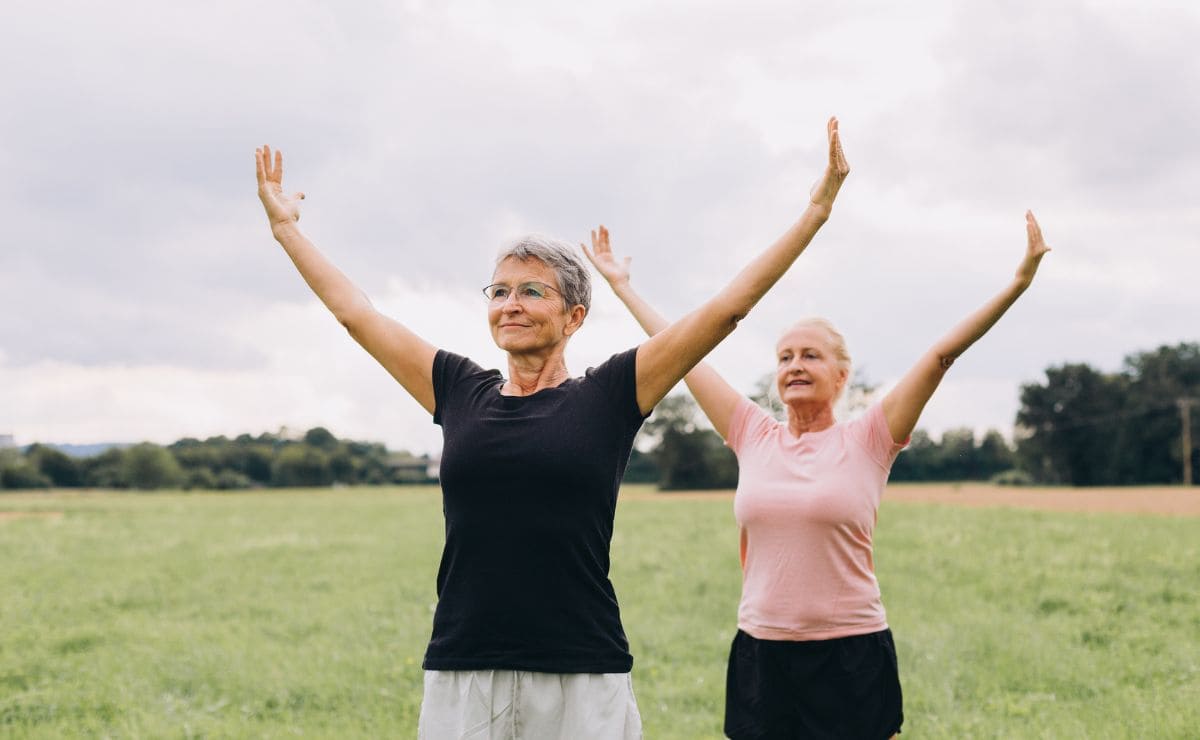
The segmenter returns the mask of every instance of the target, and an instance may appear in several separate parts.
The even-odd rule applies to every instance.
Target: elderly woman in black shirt
[[[302,195],[282,191],[282,155],[265,147],[256,151],[258,190],[274,235],[310,287],[345,328],[444,428],[441,472],[447,538],[437,579],[438,603],[424,665],[426,673],[419,734],[424,737],[632,738],[641,737],[640,721],[629,678],[632,662],[608,572],[610,542],[618,489],[637,429],[659,400],[729,333],[797,258],[829,216],[838,191],[849,170],[841,150],[836,118],[828,122],[828,162],[800,219],[707,302],[648,340],[573,378],[563,358],[568,340],[582,327],[590,305],[590,279],[571,245],[538,237],[524,238],[501,254],[485,292],[492,338],[508,355],[508,376],[431,345],[397,321],[382,314],[296,227]]]

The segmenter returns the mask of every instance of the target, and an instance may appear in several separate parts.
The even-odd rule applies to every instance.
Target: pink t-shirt
[[[872,536],[883,491],[893,461],[904,445],[893,442],[880,404],[874,404],[861,418],[794,438],[785,423],[778,422],[750,400],[743,399],[733,414],[727,442],[739,461],[739,481],[733,506],[740,533],[740,551],[744,577],[737,626],[757,639],[801,641],[829,639],[876,632],[888,627],[874,570]]]

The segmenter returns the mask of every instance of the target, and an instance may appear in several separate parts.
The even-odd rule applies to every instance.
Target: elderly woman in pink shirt
[[[894,459],[907,442],[921,412],[954,360],[986,333],[1030,285],[1047,248],[1033,213],[1026,213],[1027,248],[1014,277],[1006,287],[935,342],[887,395],[856,420],[838,423],[833,409],[850,376],[851,360],[841,334],[825,319],[804,319],[784,332],[775,348],[776,388],[788,412],[781,423],[734,389],[707,365],[698,365],[684,377],[699,405],[739,460],[739,480],[734,505],[744,577],[738,624],[728,665],[725,731],[730,738],[887,738],[899,732],[903,717],[895,649],[873,568],[872,539],[879,503]],[[617,260],[611,250],[607,231],[601,228],[584,252],[648,334],[659,332],[669,323],[630,287],[629,258]]]

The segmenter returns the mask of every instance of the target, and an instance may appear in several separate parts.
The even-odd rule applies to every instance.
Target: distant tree
[[[77,461],[59,450],[44,445],[34,444],[26,451],[26,459],[35,469],[49,480],[54,487],[79,487],[82,483],[82,475],[80,467]]]
[[[242,475],[254,484],[267,485],[271,483],[275,451],[271,444],[255,440],[247,435],[240,435],[232,445],[225,448],[222,457],[222,468],[236,472]]]
[[[977,470],[975,451],[976,451],[974,430],[967,427],[946,430],[942,436],[936,456],[936,480],[970,480],[981,479]]]
[[[672,394],[659,403],[653,415],[643,428],[646,440],[654,444],[653,460],[659,471],[659,487],[664,490],[703,489],[719,489],[734,487],[737,481],[736,458],[713,430],[701,426],[701,412],[690,395]]]
[[[989,429],[979,444],[976,450],[976,471],[981,479],[990,479],[997,474],[1015,469],[1016,463],[1016,457],[1013,448],[1000,432],[994,429]]]
[[[629,483],[658,483],[661,473],[653,454],[645,453],[634,447],[622,481]]]
[[[304,444],[293,444],[282,449],[277,456],[272,467],[271,485],[278,487],[305,487],[328,486],[334,481],[329,462],[329,456],[323,451]]]
[[[124,459],[126,451],[120,448],[110,448],[104,452],[80,461],[80,468],[84,485],[88,487],[99,488],[126,488],[130,485],[125,477],[125,470]]]
[[[1123,411],[1127,382],[1123,376],[1105,374],[1085,364],[1069,364],[1046,369],[1046,384],[1025,384],[1021,389],[1018,417],[1018,457],[1022,468],[1041,481],[1077,485],[1097,485],[1116,481],[1118,461],[1115,429]]]
[[[1187,398],[1200,398],[1200,344],[1184,343],[1173,346],[1162,346],[1154,350],[1132,354],[1125,358],[1122,374],[1127,380],[1124,417],[1115,429],[1118,453],[1117,478],[1120,483],[1173,483],[1181,481],[1182,463],[1181,420],[1176,400]],[[1193,439],[1200,443],[1200,405],[1191,414]],[[1192,470],[1200,469],[1200,450],[1193,449]]]
[[[303,439],[304,443],[313,447],[327,451],[331,451],[337,447],[338,441],[336,437],[324,427],[314,427],[306,432]]]
[[[43,489],[51,487],[52,483],[48,477],[39,472],[37,468],[25,461],[10,463],[0,469],[0,488],[9,489]]]
[[[912,434],[908,446],[902,450],[893,465],[889,480],[897,482],[938,480],[939,450],[937,444],[924,429],[915,429]]]
[[[122,477],[129,487],[141,490],[151,490],[174,487],[183,484],[185,477],[184,472],[175,458],[167,449],[150,443],[142,443],[126,449],[122,461]]]

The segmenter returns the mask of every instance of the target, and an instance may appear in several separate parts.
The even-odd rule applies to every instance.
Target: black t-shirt
[[[434,670],[508,669],[558,673],[627,673],[633,666],[609,574],[609,552],[618,490],[636,433],[644,420],[636,402],[635,349],[620,353],[584,375],[526,397],[501,396],[504,380],[498,370],[485,370],[467,358],[439,350],[434,360],[435,422],[443,427],[444,443],[440,468],[446,538],[437,580],[438,604],[423,668]]]

